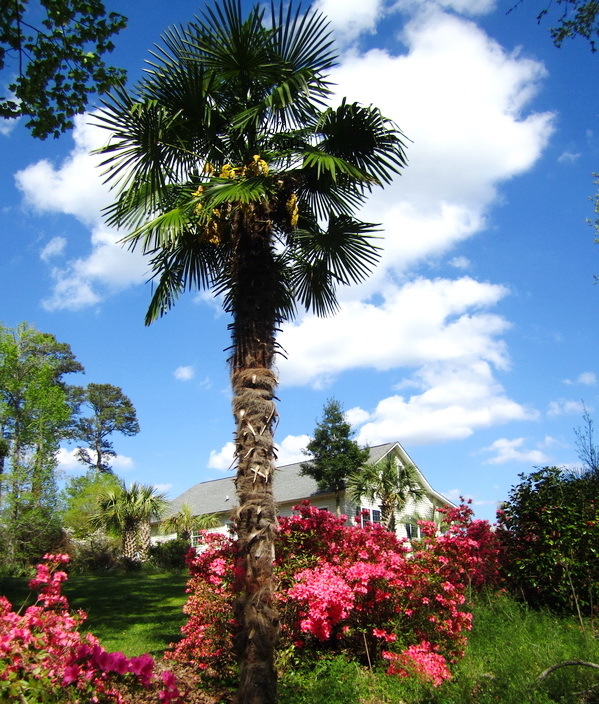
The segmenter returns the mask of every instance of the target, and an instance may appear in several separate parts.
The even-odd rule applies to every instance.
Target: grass
[[[146,653],[156,656],[162,654],[169,643],[180,638],[180,628],[186,619],[181,609],[186,600],[185,588],[187,580],[186,573],[150,573],[141,571],[121,574],[105,573],[98,575],[73,575],[64,585],[63,591],[73,609],[83,609],[88,615],[83,628],[95,634],[108,651],[123,651],[129,657]],[[26,584],[27,580],[10,578],[0,581],[0,593],[6,596],[17,608],[32,598]]]
[[[387,676],[382,670],[371,672],[338,655],[309,659],[300,651],[289,655],[282,667],[279,690],[279,704],[397,704],[599,704],[599,670],[580,667],[565,667],[553,673],[542,683],[536,683],[537,676],[548,667],[562,661],[576,659],[599,663],[599,639],[588,629],[583,631],[574,618],[559,617],[548,612],[530,610],[505,596],[480,597],[474,607],[474,627],[465,657],[454,666],[454,679],[435,689],[416,681]],[[106,650],[121,650],[130,656],[148,652],[158,657],[170,643],[179,637],[179,628],[186,621],[181,609],[185,601],[186,574],[154,573],[141,572],[74,577],[65,584],[65,592],[73,608],[81,608],[88,612],[86,628],[99,637]],[[0,581],[0,591],[18,606],[28,595],[25,579]]]
[[[333,704],[553,704],[599,704],[599,670],[580,667],[564,667],[553,673],[543,683],[537,683],[537,677],[548,667],[562,661],[577,659],[599,663],[599,641],[590,630],[582,631],[575,619],[558,617],[548,612],[533,611],[506,597],[492,597],[479,600],[474,609],[474,627],[465,657],[454,667],[454,678],[437,688],[385,675],[382,671],[370,672],[337,656],[304,667],[301,663],[285,671],[281,680],[280,704],[311,704],[322,701]]]

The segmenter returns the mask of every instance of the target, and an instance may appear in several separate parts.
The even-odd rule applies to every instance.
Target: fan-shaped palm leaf
[[[236,423],[237,490],[240,507],[237,520],[238,546],[245,568],[245,583],[238,599],[240,674],[240,702],[254,704],[274,701],[273,645],[276,633],[271,594],[273,546],[276,516],[272,491],[276,377],[273,369],[277,330],[303,306],[325,316],[337,308],[336,287],[363,280],[377,262],[379,252],[371,239],[376,226],[355,220],[354,213],[374,186],[387,183],[406,164],[401,132],[376,109],[345,102],[337,108],[325,108],[331,93],[327,73],[336,60],[327,21],[320,12],[280,0],[271,4],[270,16],[258,5],[244,15],[240,0],[225,0],[205,8],[198,20],[185,27],[170,30],[152,55],[144,78],[132,91],[120,90],[107,99],[98,122],[112,133],[103,152],[105,175],[117,188],[115,202],[107,211],[108,223],[128,230],[123,243],[148,253],[155,289],[145,322],[151,322],[169,310],[183,291],[205,287],[221,295],[225,310],[231,314],[232,353],[230,359]]]

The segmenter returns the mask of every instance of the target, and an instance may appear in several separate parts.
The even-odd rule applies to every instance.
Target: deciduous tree
[[[50,135],[56,136],[73,126],[72,116],[83,112],[91,94],[105,92],[125,79],[125,70],[107,66],[102,57],[114,49],[111,37],[126,27],[126,18],[115,12],[107,12],[102,0],[12,0],[2,2],[0,16],[0,71],[4,71],[2,84],[8,86],[8,95],[0,95],[0,117],[7,118],[27,117],[26,125],[34,137],[44,139]]]
[[[112,473],[99,473],[92,467],[85,475],[70,477],[60,495],[61,505],[61,519],[64,527],[71,530],[74,538],[81,539],[86,538],[90,531],[90,517],[97,513],[98,499],[107,489],[119,489],[121,481]]]
[[[56,483],[55,479],[56,457],[60,441],[68,435],[72,417],[72,408],[68,402],[66,386],[62,379],[65,374],[82,370],[67,344],[57,342],[53,336],[23,323],[13,330],[0,325],[0,429],[2,437],[2,464],[0,507],[6,530],[5,554],[10,559],[38,559],[40,554],[30,554],[34,544],[31,537],[53,525],[56,508]]]
[[[549,31],[555,47],[561,47],[565,39],[570,38],[581,37],[589,41],[592,52],[596,52],[596,40],[599,36],[599,2],[595,0],[556,0],[554,4],[549,0],[541,0],[540,4],[541,8],[537,15],[537,23],[550,22]],[[520,0],[507,12],[511,12],[524,3],[524,0]]]

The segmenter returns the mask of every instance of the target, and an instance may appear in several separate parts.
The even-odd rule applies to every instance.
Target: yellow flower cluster
[[[286,207],[289,214],[291,227],[296,227],[299,219],[299,209],[297,203],[298,199],[296,194],[292,193],[286,203]]]
[[[235,179],[242,177],[266,175],[270,172],[267,162],[258,155],[254,155],[251,162],[247,165],[242,167],[235,167],[228,163],[222,166],[218,175],[219,178]],[[201,227],[201,236],[210,243],[218,245],[221,241],[221,232],[224,225],[220,208],[214,208],[212,219]],[[292,193],[287,200],[285,205],[289,216],[289,221],[292,227],[297,226],[299,216],[298,199],[297,194]],[[203,170],[206,175],[211,176],[215,174],[216,170],[210,162],[206,162]],[[197,198],[201,198],[205,190],[204,185],[199,185],[192,195]],[[195,212],[199,215],[204,207],[199,201],[195,206]]]

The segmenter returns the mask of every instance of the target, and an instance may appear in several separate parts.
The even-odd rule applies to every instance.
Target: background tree
[[[56,537],[56,514],[57,504],[55,470],[57,462],[56,456],[60,441],[68,436],[72,418],[71,407],[68,402],[66,386],[62,379],[65,374],[82,370],[67,344],[59,342],[52,336],[23,323],[13,330],[0,325],[0,424],[3,440],[3,456],[1,481],[0,510],[5,530],[3,554],[8,561],[39,560],[38,548],[43,544],[42,553],[50,548],[42,536],[52,534],[51,543]]]
[[[78,447],[76,453],[77,459],[84,464],[94,468],[99,472],[111,472],[111,467],[108,459],[117,456],[108,437],[116,432],[129,436],[137,434],[140,430],[135,409],[130,399],[123,393],[121,388],[107,384],[97,384],[91,383],[84,388],[79,387],[72,390],[73,397],[79,413],[82,414],[81,407],[91,410],[92,414],[88,416],[79,415],[73,427],[73,439],[85,442],[88,447]]]
[[[168,502],[164,494],[157,492],[155,487],[134,482],[128,489],[123,481],[118,487],[108,487],[99,494],[97,501],[96,511],[90,518],[91,525],[95,527],[103,527],[120,535],[122,540],[122,554],[124,559],[130,562],[144,561],[146,559],[150,541],[150,521],[154,519],[159,520],[168,508]]]
[[[117,201],[107,210],[109,224],[130,230],[125,242],[148,253],[157,282],[146,320],[148,324],[170,309],[183,290],[210,289],[222,296],[225,310],[231,317],[232,349],[230,359],[235,421],[236,487],[239,505],[236,521],[240,570],[236,608],[240,670],[239,700],[245,703],[274,702],[276,679],[274,664],[277,618],[272,588],[276,512],[272,488],[275,455],[273,433],[277,413],[274,397],[278,379],[273,368],[278,327],[294,316],[297,304],[324,315],[337,309],[335,287],[364,279],[379,258],[370,237],[375,228],[352,217],[374,186],[385,184],[405,163],[400,132],[377,109],[343,101],[337,108],[324,108],[330,93],[326,73],[336,62],[326,21],[320,13],[280,2],[271,4],[270,17],[257,5],[244,16],[238,0],[225,0],[205,9],[197,22],[167,32],[142,82],[131,91],[117,89],[107,101],[99,122],[113,133],[105,149],[107,177],[119,186]]]
[[[578,456],[582,463],[582,474],[595,474],[599,479],[599,446],[595,445],[594,432],[594,422],[589,412],[585,406],[583,416],[583,426],[574,429],[576,440],[576,447],[578,452]]]
[[[376,501],[380,502],[381,522],[389,530],[395,532],[396,524],[396,514],[400,512],[410,500],[417,502],[427,494],[419,481],[416,468],[410,464],[405,465],[393,454],[387,454],[381,461],[364,465],[350,474],[347,483],[350,497],[358,506],[363,497],[372,503]]]
[[[56,136],[73,126],[72,116],[83,113],[91,94],[105,92],[126,79],[124,70],[107,66],[101,57],[114,49],[110,38],[126,27],[126,17],[114,12],[108,13],[100,0],[13,0],[2,2],[0,16],[0,71],[4,72],[3,85],[8,85],[9,96],[0,96],[0,117],[9,118],[28,117],[26,124],[34,137],[44,139],[50,135]]]
[[[536,17],[539,24],[544,21],[557,22],[548,28],[555,47],[561,47],[565,39],[569,38],[582,37],[589,41],[592,52],[596,52],[596,38],[599,38],[599,2],[595,0],[556,0],[554,4],[549,0],[542,0],[542,8]],[[508,12],[512,12],[525,1],[519,0]],[[554,19],[550,19],[548,15],[555,10],[558,14]]]
[[[190,504],[182,504],[178,512],[165,519],[161,524],[160,529],[163,534],[169,534],[175,532],[178,538],[190,542],[193,533],[202,530],[218,527],[220,524],[220,518],[215,514],[210,514],[194,515]]]
[[[84,539],[90,534],[90,517],[96,513],[99,497],[108,490],[119,490],[122,481],[112,473],[98,473],[93,467],[86,474],[69,478],[60,494],[61,512],[61,520],[64,527],[70,530],[75,539]]]
[[[301,474],[313,477],[317,483],[319,491],[328,491],[335,492],[337,516],[340,514],[340,496],[346,485],[346,481],[351,474],[357,472],[369,458],[369,449],[361,448],[352,438],[354,434],[350,425],[345,419],[340,403],[334,399],[329,399],[324,407],[322,420],[317,424],[312,437],[303,452],[311,457],[311,461],[301,464]]]

